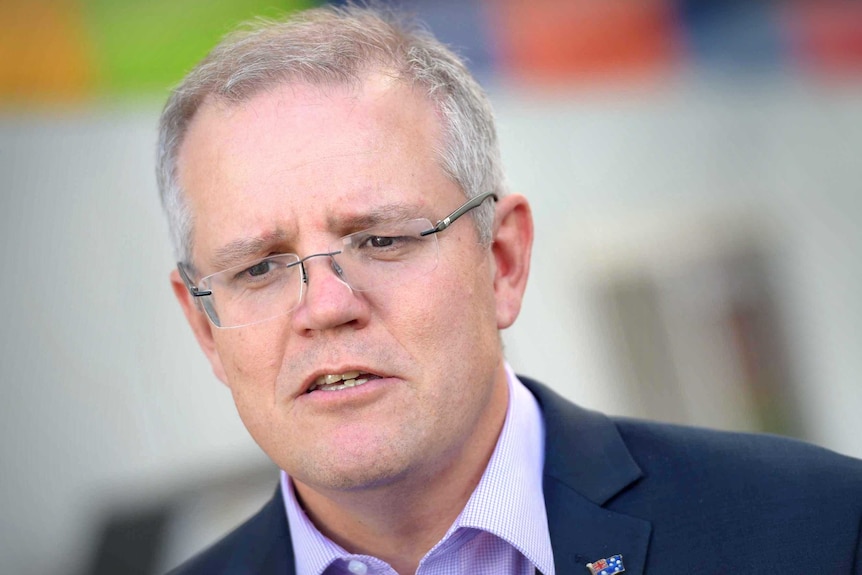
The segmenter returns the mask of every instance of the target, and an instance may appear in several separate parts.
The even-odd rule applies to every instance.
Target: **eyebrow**
[[[285,241],[287,234],[280,229],[257,237],[241,238],[232,241],[223,246],[218,248],[209,260],[211,269],[218,270],[223,270],[261,256],[274,245]]]
[[[209,260],[210,269],[221,271],[263,256],[271,250],[272,246],[285,243],[289,235],[283,230],[278,229],[257,237],[238,238],[216,249],[213,255]],[[420,217],[417,213],[419,209],[416,205],[397,202],[377,206],[363,213],[345,217],[327,216],[327,224],[330,229],[347,230],[340,233],[351,233],[386,223],[408,220]]]
[[[388,204],[377,206],[363,213],[345,217],[337,217],[332,215],[327,218],[327,223],[331,229],[339,228],[349,230],[351,232],[373,227],[380,224],[408,220],[423,217],[417,214],[420,208],[413,204],[394,202]]]

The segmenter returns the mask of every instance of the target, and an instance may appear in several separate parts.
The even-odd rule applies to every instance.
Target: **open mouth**
[[[338,391],[355,387],[362,385],[374,379],[378,379],[381,377],[373,374],[356,371],[352,371],[341,374],[328,374],[318,377],[305,393],[310,393],[314,391]]]

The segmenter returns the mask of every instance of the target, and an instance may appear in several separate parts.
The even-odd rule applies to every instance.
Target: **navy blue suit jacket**
[[[789,439],[759,435],[735,434],[610,417],[575,406],[538,382],[521,377],[542,407],[546,429],[546,456],[543,485],[557,575],[586,574],[586,563],[622,553],[627,575],[722,574],[762,573],[785,574],[862,574],[862,461]],[[260,512],[214,546],[174,571],[175,575],[253,574],[294,575],[293,550],[281,495],[278,491]]]

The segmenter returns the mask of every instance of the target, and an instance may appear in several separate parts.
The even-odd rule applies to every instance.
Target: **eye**
[[[269,278],[278,272],[279,264],[271,259],[264,259],[249,266],[240,268],[232,277],[232,282],[236,283],[238,282],[246,285],[250,283],[259,283]]]
[[[259,276],[264,275],[269,272],[272,268],[273,264],[272,261],[264,260],[246,269],[244,273],[250,276],[255,277]]]
[[[289,281],[297,268],[298,258],[292,254],[280,254],[232,268],[218,275],[214,282],[223,288],[240,292],[244,290],[261,290],[275,287]]]
[[[384,224],[346,236],[339,241],[338,248],[346,251],[344,257],[355,257],[362,258],[366,261],[391,262],[403,261],[407,258],[417,256],[424,248],[435,246],[433,242],[418,235],[423,230],[431,226],[427,220],[410,220],[408,221],[397,221]]]
[[[391,247],[395,243],[396,239],[392,237],[380,236],[372,236],[367,239],[370,246],[378,248]]]

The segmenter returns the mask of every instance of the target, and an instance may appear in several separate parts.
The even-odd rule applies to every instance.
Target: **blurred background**
[[[795,436],[859,458],[862,454],[862,347],[858,329],[862,319],[862,3],[853,1],[573,0],[404,0],[401,4],[465,57],[495,102],[509,187],[531,198],[537,226],[533,273],[520,320],[505,335],[508,356],[517,371],[536,377],[582,405],[614,413],[727,429],[765,431]],[[0,246],[5,273],[0,279],[0,378],[5,396],[0,408],[0,572],[19,575],[163,573],[255,510],[276,489],[277,473],[246,434],[226,389],[213,377],[168,288],[173,262],[153,176],[157,119],[170,87],[234,24],[255,16],[277,16],[315,2],[280,0],[0,0]]]

